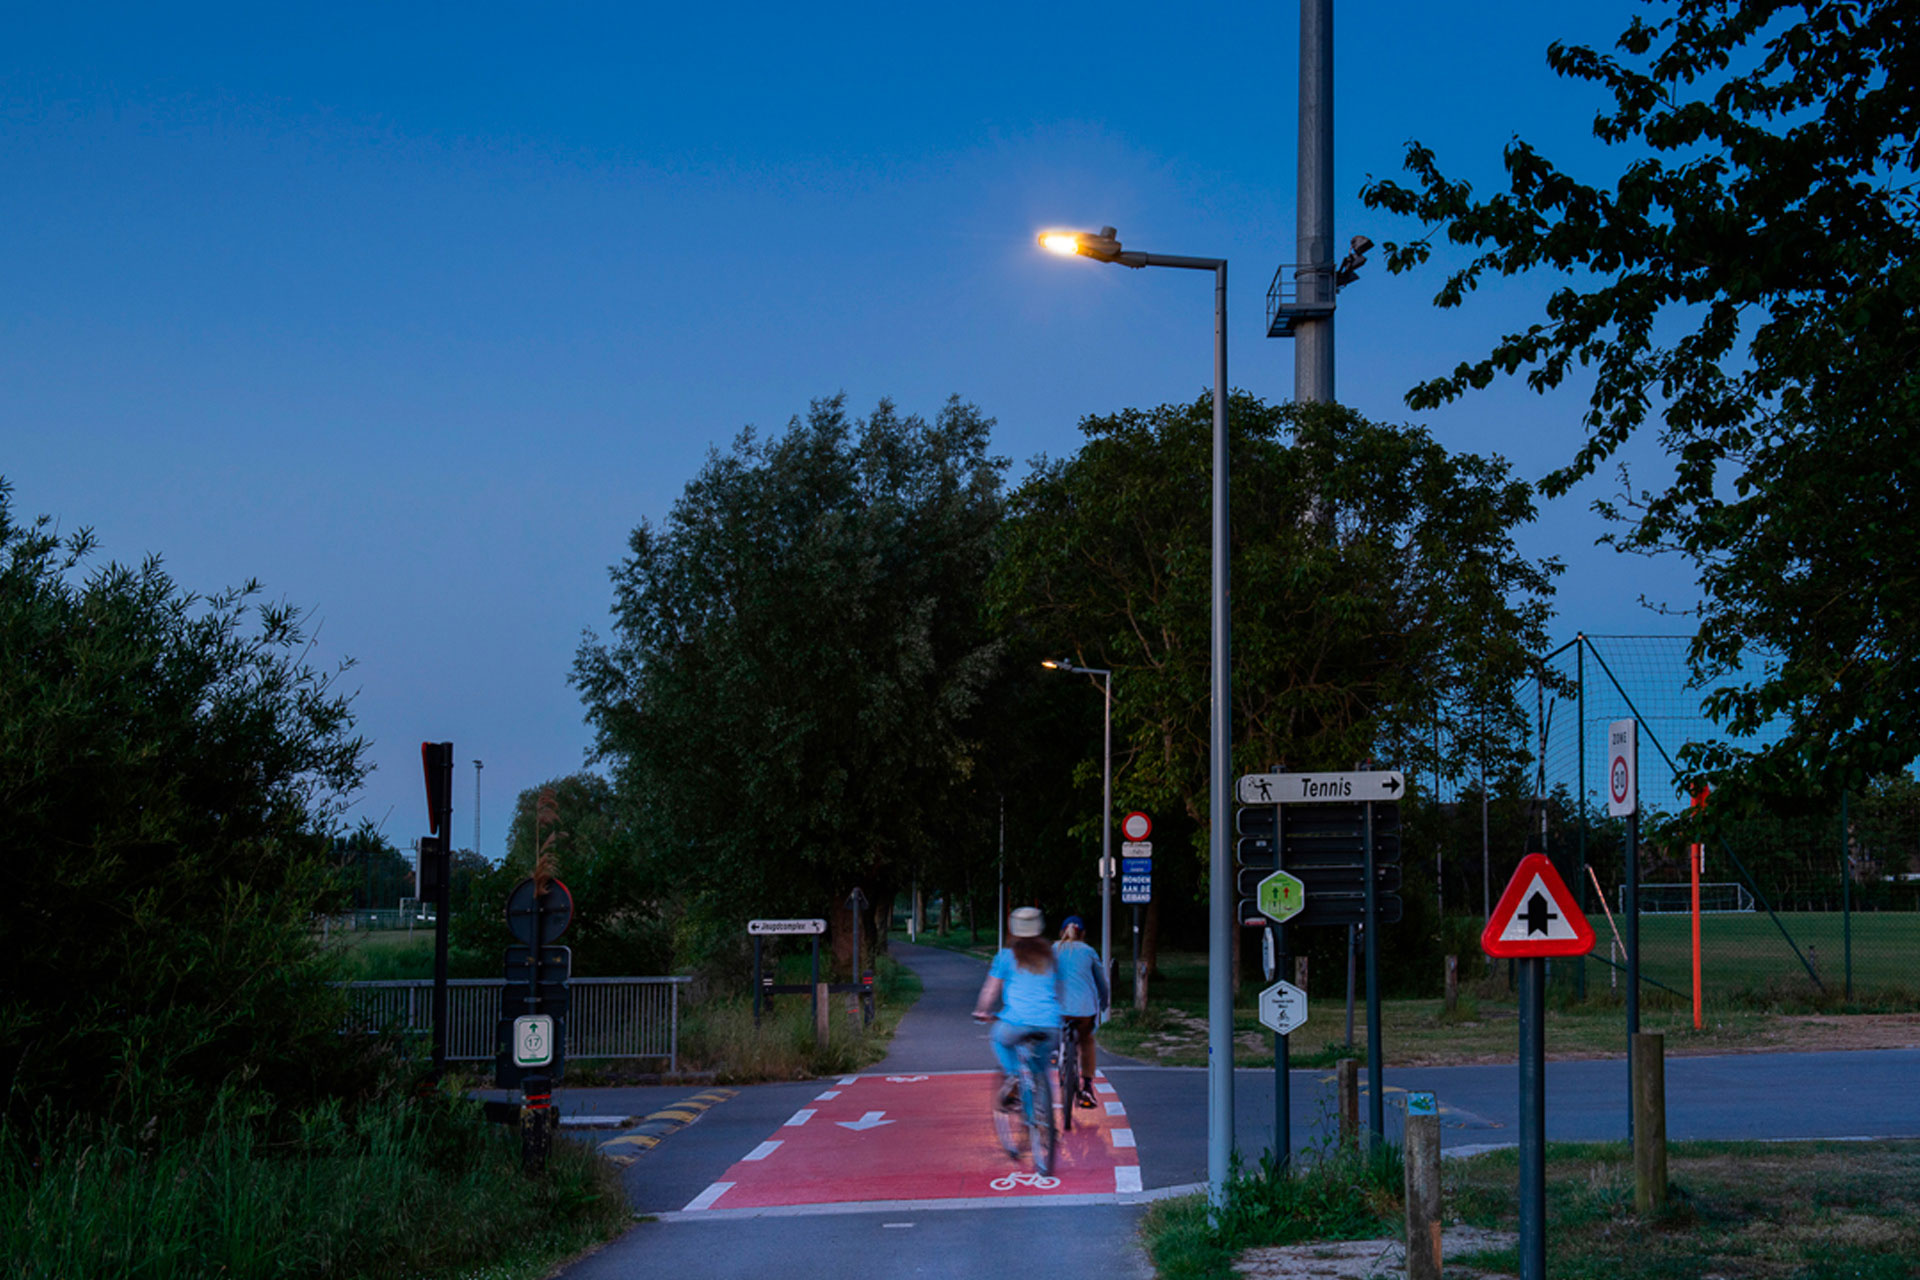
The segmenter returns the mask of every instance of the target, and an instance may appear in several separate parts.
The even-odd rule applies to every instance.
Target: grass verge
[[[588,1147],[557,1141],[544,1177],[522,1175],[517,1131],[484,1121],[477,1106],[446,1090],[426,1098],[394,1096],[366,1104],[350,1119],[332,1104],[280,1126],[224,1096],[200,1125],[170,1134],[75,1127],[43,1141],[0,1127],[0,1207],[12,1275],[36,1277],[117,1276],[151,1280],[221,1277],[478,1278],[518,1280],[547,1274],[555,1264],[622,1232],[630,1216],[616,1172]]]
[[[1674,1276],[1778,1277],[1782,1280],[1905,1280],[1920,1272],[1920,1141],[1862,1143],[1678,1143],[1669,1147],[1669,1200],[1663,1212],[1635,1214],[1633,1157],[1625,1144],[1547,1146],[1546,1244],[1548,1272],[1559,1280],[1671,1280]],[[1389,1148],[1368,1165],[1352,1154],[1310,1163],[1289,1179],[1265,1168],[1232,1183],[1228,1211],[1210,1225],[1203,1196],[1160,1202],[1146,1215],[1140,1230],[1163,1280],[1234,1280],[1234,1263],[1251,1247],[1403,1235],[1404,1214],[1398,1153]],[[1510,1232],[1518,1231],[1517,1152],[1505,1150],[1444,1165],[1444,1211],[1449,1221]],[[1445,1258],[1448,1275],[1519,1272],[1518,1244]]]
[[[756,1027],[750,997],[715,998],[686,1010],[682,1016],[682,1066],[686,1071],[712,1072],[717,1082],[730,1084],[810,1078],[859,1070],[882,1059],[900,1019],[922,992],[920,979],[883,952],[875,965],[875,1019],[864,1026],[848,995],[830,995],[829,1041],[817,1044],[810,995],[771,996]]]

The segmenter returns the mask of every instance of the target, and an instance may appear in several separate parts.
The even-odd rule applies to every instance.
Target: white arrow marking
[[[859,1121],[848,1121],[836,1122],[842,1127],[857,1131],[868,1130],[895,1122],[881,1119],[885,1111],[871,1111],[865,1113]]]

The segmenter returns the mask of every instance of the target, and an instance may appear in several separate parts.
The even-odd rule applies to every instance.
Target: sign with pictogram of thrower
[[[1547,855],[1532,852],[1522,859],[1488,919],[1482,935],[1483,948],[1488,955],[1501,958],[1524,958],[1586,955],[1596,942],[1593,930]]]

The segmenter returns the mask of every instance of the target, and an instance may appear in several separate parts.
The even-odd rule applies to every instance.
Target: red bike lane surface
[[[1075,1110],[1072,1132],[1061,1130],[1052,1177],[1039,1178],[1025,1152],[1017,1163],[999,1147],[990,1113],[997,1072],[849,1075],[828,1086],[685,1207],[683,1214],[832,1204],[1110,1197],[1141,1190],[1138,1156],[1123,1102],[1103,1074],[1095,1077],[1096,1107]]]

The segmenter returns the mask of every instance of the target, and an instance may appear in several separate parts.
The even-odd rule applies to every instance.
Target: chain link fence
[[[1527,780],[1529,847],[1545,847],[1601,938],[1592,959],[1555,964],[1552,980],[1586,994],[1591,983],[1617,990],[1624,977],[1616,929],[1621,913],[1633,907],[1625,895],[1626,819],[1608,817],[1604,781],[1607,726],[1618,719],[1639,724],[1639,928],[1643,982],[1685,997],[1692,991],[1691,857],[1702,867],[1701,985],[1707,1000],[1773,1001],[1834,996],[1863,1002],[1910,1004],[1920,999],[1920,787],[1910,775],[1885,778],[1821,811],[1725,822],[1705,846],[1692,846],[1679,827],[1692,798],[1681,792],[1679,762],[1682,746],[1724,736],[1699,710],[1706,690],[1690,685],[1686,638],[1655,636],[1580,636],[1545,659],[1546,676],[1532,692],[1533,777]],[[1501,858],[1509,871],[1517,853]],[[1493,893],[1501,883],[1490,866]]]

